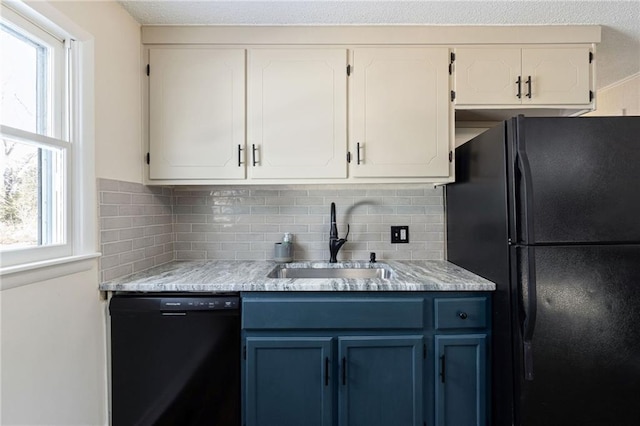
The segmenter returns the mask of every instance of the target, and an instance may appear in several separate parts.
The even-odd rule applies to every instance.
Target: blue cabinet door
[[[366,336],[338,337],[339,349],[338,353],[339,371],[338,384],[339,426],[423,426],[423,336],[419,335],[410,336]]]
[[[245,397],[245,422],[247,426],[263,426],[267,425],[290,426],[330,426],[332,422],[332,400],[333,378],[331,372],[332,366],[331,337],[246,337],[246,368],[244,393]]]
[[[487,393],[488,389],[486,377],[487,363],[486,352],[487,336],[483,334],[472,334],[468,335],[435,335],[435,351],[436,355],[435,364],[435,417],[437,426],[483,426],[487,424]]]

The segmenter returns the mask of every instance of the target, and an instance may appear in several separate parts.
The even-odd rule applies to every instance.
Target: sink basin
[[[331,278],[354,279],[387,279],[391,277],[392,271],[389,267],[365,265],[367,266],[327,267],[322,266],[310,267],[305,266],[300,267],[284,265],[279,265],[268,274],[268,278],[310,278],[327,279]]]

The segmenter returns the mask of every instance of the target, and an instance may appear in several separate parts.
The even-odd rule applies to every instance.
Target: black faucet
[[[336,222],[335,202],[331,202],[330,219],[331,223],[330,228],[330,240],[329,244],[330,254],[330,263],[337,263],[337,254],[341,247],[347,242],[347,238],[349,233],[349,226],[347,223],[347,233],[344,238],[338,238],[338,232]]]

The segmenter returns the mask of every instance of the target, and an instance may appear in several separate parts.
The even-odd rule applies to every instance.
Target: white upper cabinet
[[[577,48],[527,48],[522,50],[522,77],[524,81],[523,88],[523,104],[547,105],[566,104],[587,104],[591,103],[590,51],[589,47],[579,47]]]
[[[448,178],[450,171],[449,165],[451,109],[448,68],[449,60],[449,48],[385,47],[381,48],[354,48],[353,63],[350,85],[351,100],[350,131],[351,173],[353,177]]]
[[[175,26],[150,26],[142,28],[143,47],[149,63],[148,85],[143,85],[144,119],[143,142],[150,165],[145,167],[145,183],[175,185],[327,183],[445,183],[454,180],[454,166],[450,159],[454,144],[454,122],[461,123],[459,127],[478,128],[517,114],[538,115],[574,115],[594,108],[592,93],[595,84],[592,55],[601,38],[600,26],[469,26],[449,27],[425,26]]]
[[[248,90],[248,148],[249,174],[252,179],[286,179],[347,178],[346,146],[347,128],[347,50],[343,48],[309,48],[277,48],[253,49],[249,51]]]
[[[493,106],[512,106],[517,105],[528,106],[589,105],[591,101],[591,80],[590,47],[538,47],[525,48],[507,47],[468,47],[455,49],[455,77],[456,105]]]
[[[245,175],[245,165],[240,163],[243,159],[245,144],[245,49],[235,49],[168,47],[149,48],[149,127],[150,179],[243,179]]]
[[[457,48],[455,52],[455,78],[456,104],[483,105],[518,104],[521,100],[517,98],[517,81],[521,74],[521,49],[517,48]]]

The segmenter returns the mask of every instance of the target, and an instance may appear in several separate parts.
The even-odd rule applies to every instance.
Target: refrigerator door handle
[[[530,381],[534,380],[533,365],[533,353],[532,340],[535,328],[537,313],[536,271],[535,264],[535,251],[534,247],[526,247],[527,252],[527,299],[525,303],[526,307],[525,317],[522,334],[523,336],[523,363],[525,380]]]
[[[516,139],[516,157],[517,167],[520,171],[522,176],[522,190],[524,199],[520,203],[524,218],[524,241],[527,245],[533,242],[534,234],[534,229],[533,216],[530,211],[534,206],[533,202],[532,173],[526,150],[526,146],[524,134],[524,116],[521,115],[517,117],[517,132],[518,136]]]

